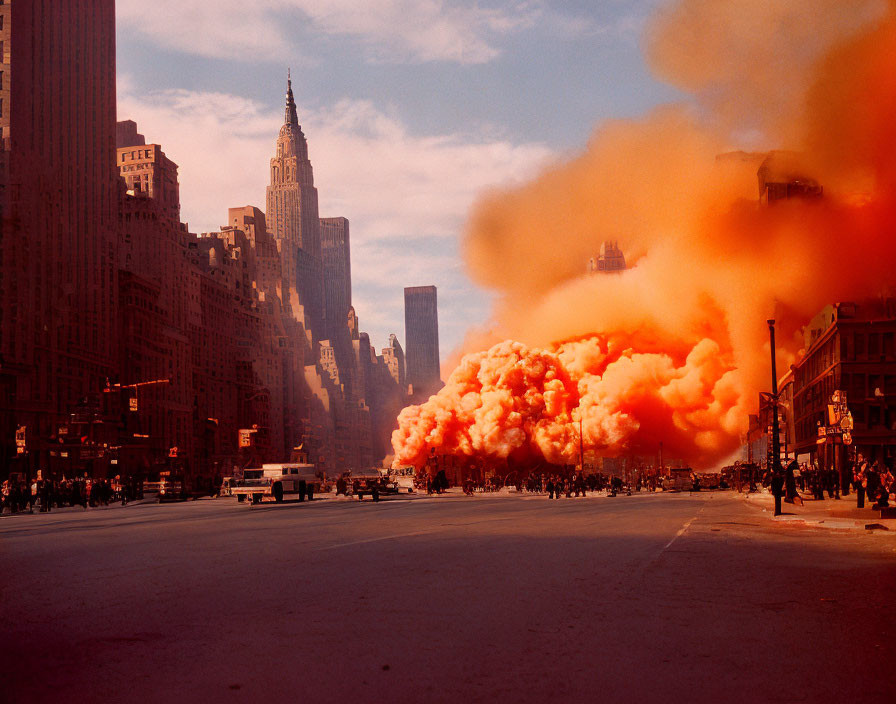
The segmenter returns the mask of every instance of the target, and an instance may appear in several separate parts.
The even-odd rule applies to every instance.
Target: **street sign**
[[[178,457],[178,448],[179,447],[175,446],[170,448],[168,456],[174,458]]]
[[[239,429],[239,448],[246,448],[251,447],[252,443],[252,434],[258,431],[254,429]]]
[[[26,426],[22,425],[17,427],[15,434],[15,441],[17,450],[17,454],[25,454],[27,444],[26,433]]]
[[[138,401],[137,397],[133,397],[129,398],[129,410],[133,412],[139,411],[138,410]]]

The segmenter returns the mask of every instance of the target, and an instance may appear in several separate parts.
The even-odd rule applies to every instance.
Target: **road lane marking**
[[[662,552],[668,549],[679,537],[685,533],[685,532],[697,517],[696,515],[688,521],[664,547]]]
[[[353,541],[317,548],[317,550],[328,550],[337,548],[376,542],[394,539],[429,534],[430,534],[436,531],[428,530],[430,531],[420,531],[390,535]]]

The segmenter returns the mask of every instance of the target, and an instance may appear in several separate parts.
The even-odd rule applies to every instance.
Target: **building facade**
[[[871,460],[877,460],[890,466],[896,461],[896,301],[886,298],[830,305],[820,312],[806,328],[806,352],[793,369],[793,424],[795,431],[794,449],[802,458],[817,459],[820,464],[840,470],[845,481],[847,462],[856,452]],[[843,433],[826,431],[832,426],[829,407],[835,392],[842,392],[855,427],[847,435],[845,443]]]

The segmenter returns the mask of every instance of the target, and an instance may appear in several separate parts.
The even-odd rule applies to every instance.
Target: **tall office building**
[[[320,218],[321,245],[323,273],[324,307],[326,321],[325,326],[326,337],[334,343],[344,337],[348,340],[348,316],[351,305],[351,275],[349,222],[345,217]]]
[[[313,170],[309,158],[307,141],[299,123],[290,79],[286,96],[285,120],[278,137],[275,156],[271,161],[271,183],[267,189],[266,212],[268,228],[278,241],[283,262],[283,284],[287,291],[295,290],[299,301],[288,300],[293,308],[297,302],[303,307],[305,328],[310,327],[315,339],[323,339],[323,291],[320,224],[317,190],[314,185]]]
[[[405,321],[407,381],[413,388],[414,398],[419,399],[437,391],[442,385],[440,377],[437,303],[437,291],[435,286],[405,287]]]
[[[0,352],[3,358],[0,410],[3,418],[14,416],[29,438],[48,433],[57,422],[102,389],[113,369],[117,336],[115,330],[117,291],[115,252],[119,184],[115,168],[116,128],[115,0],[81,0],[77,2],[8,1],[0,4],[0,56],[0,129],[3,135],[0,162],[0,207],[2,211],[2,239],[0,243]],[[0,435],[4,455],[10,428],[2,427]]]

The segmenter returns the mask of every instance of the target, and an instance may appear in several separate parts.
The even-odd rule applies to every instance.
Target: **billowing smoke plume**
[[[697,107],[667,106],[636,122],[616,122],[600,126],[582,156],[551,168],[528,186],[485,195],[471,217],[465,243],[469,268],[476,282],[500,294],[490,329],[470,333],[481,351],[463,357],[444,389],[425,404],[404,410],[392,439],[397,463],[422,464],[430,448],[469,456],[574,462],[578,455],[578,422],[581,417],[585,445],[609,455],[627,452],[653,454],[661,440],[672,454],[709,467],[735,450],[760,391],[770,387],[767,318],[778,319],[779,370],[787,369],[803,347],[801,327],[827,303],[889,293],[896,278],[896,1],[790,0],[681,0],[661,12],[648,29],[649,54],[658,74],[694,96]],[[789,199],[768,207],[759,203],[757,169],[770,148],[783,148],[777,165],[799,177],[811,176],[824,186],[824,199]],[[607,240],[620,242],[631,268],[621,274],[587,276],[584,265]]]

